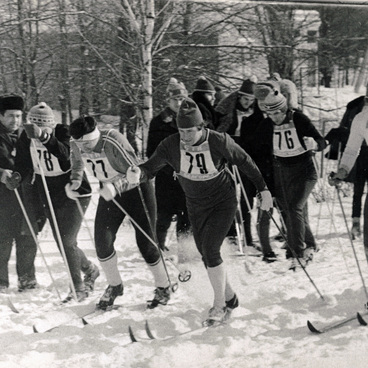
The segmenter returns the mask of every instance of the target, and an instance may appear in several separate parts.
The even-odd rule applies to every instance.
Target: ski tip
[[[145,322],[145,327],[146,333],[149,338],[153,340],[154,339],[155,339],[154,335],[152,333],[147,320]]]
[[[137,342],[137,340],[134,335],[134,334],[130,325],[128,326],[129,334],[130,338],[132,343]]]
[[[19,312],[19,310],[15,307],[10,298],[9,296],[7,299],[7,303],[9,307],[13,312],[18,314]]]
[[[36,333],[38,333],[38,331],[35,325],[33,325],[32,329],[33,327],[33,332]]]
[[[307,325],[309,329],[312,333],[321,333],[321,331],[320,331],[314,327],[312,323],[308,320],[307,323]]]
[[[88,325],[89,324],[85,318],[82,318],[82,322],[84,326]]]
[[[359,312],[357,312],[357,318],[359,322],[362,326],[366,326],[368,325],[367,323]]]

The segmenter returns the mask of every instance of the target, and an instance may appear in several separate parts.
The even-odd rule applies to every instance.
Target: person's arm
[[[84,166],[84,161],[83,163],[81,152],[76,143],[71,140],[70,143],[70,151],[71,173],[71,182],[75,181],[81,184],[83,180]]]
[[[344,169],[348,175],[355,163],[356,159],[359,154],[362,143],[364,141],[365,137],[366,128],[368,120],[368,107],[362,110],[359,114],[357,114],[353,120],[348,140],[343,154],[340,162],[339,169]]]
[[[59,162],[62,161],[70,161],[70,136],[68,127],[62,124],[58,124],[55,129],[55,134],[50,135],[50,138],[44,143],[41,141],[51,154],[58,158]]]

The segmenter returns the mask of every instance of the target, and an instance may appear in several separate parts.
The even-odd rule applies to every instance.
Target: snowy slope
[[[146,300],[152,297],[154,288],[151,276],[136,247],[133,229],[127,220],[120,229],[116,243],[119,260],[119,267],[125,286],[125,294],[115,301],[121,308],[88,320],[86,327],[78,318],[43,334],[34,333],[32,327],[51,310],[60,309],[57,305],[59,300],[41,256],[36,257],[37,277],[41,286],[38,290],[21,293],[16,292],[15,260],[14,251],[10,263],[11,287],[8,294],[0,294],[0,368],[27,367],[127,367],[142,368],[235,367],[239,368],[268,367],[367,367],[368,327],[359,326],[357,321],[323,335],[314,335],[307,329],[307,320],[311,320],[318,327],[362,311],[367,299],[347,234],[345,222],[336,193],[321,179],[309,201],[310,223],[321,248],[307,270],[324,299],[324,301],[301,269],[296,272],[287,271],[289,263],[285,258],[285,250],[281,249],[282,243],[273,242],[274,249],[279,256],[279,261],[272,264],[262,262],[253,249],[245,249],[246,255],[241,257],[236,246],[227,242],[222,246],[229,276],[242,304],[234,312],[232,318],[227,325],[178,335],[200,326],[212,302],[212,290],[191,238],[180,250],[181,268],[191,270],[192,277],[187,283],[180,283],[177,292],[173,294],[169,305],[151,310],[145,308]],[[68,293],[67,274],[48,227],[40,235],[40,245],[62,297]],[[79,237],[80,247],[97,263],[95,252],[89,232],[93,230],[93,219],[98,198],[95,193]],[[368,269],[361,239],[354,241],[364,280],[368,280]],[[341,200],[350,227],[352,191],[346,184]],[[83,305],[97,300],[107,285],[103,275],[96,281],[96,291]],[[128,332],[129,324],[138,336],[146,340],[131,344]],[[157,339],[149,341],[144,328],[146,319]],[[168,263],[169,273],[175,283],[178,271]],[[178,254],[178,246],[171,236],[170,249],[173,254]],[[12,312],[7,303],[9,297],[20,313]],[[325,172],[333,170],[335,163],[329,162]],[[271,235],[278,233],[276,227],[272,224]],[[318,201],[322,194],[325,200]],[[278,214],[274,219],[279,222]]]

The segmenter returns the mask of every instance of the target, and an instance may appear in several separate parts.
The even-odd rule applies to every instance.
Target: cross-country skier
[[[138,160],[131,145],[123,134],[116,130],[99,130],[94,117],[86,116],[74,120],[70,126],[70,133],[73,138],[71,156],[72,166],[70,191],[78,190],[82,178],[84,166],[101,182],[100,196],[95,219],[95,245],[98,259],[107,279],[108,286],[98,304],[99,308],[104,309],[113,304],[116,297],[123,295],[123,282],[117,267],[118,258],[114,246],[117,232],[124,219],[125,215],[119,206],[123,208],[136,223],[152,238],[153,230],[155,225],[156,205],[153,183],[152,181],[141,185],[140,191],[136,184],[132,185],[126,181],[126,170],[133,164],[137,164]],[[149,302],[148,307],[153,308],[161,304],[165,306],[170,298],[170,283],[158,249],[133,222],[135,229],[138,248],[153,274],[156,288],[154,298]]]
[[[132,183],[149,180],[165,165],[169,165],[173,168],[186,196],[189,218],[192,225],[195,242],[198,250],[202,256],[214,293],[214,303],[204,324],[212,324],[225,319],[229,311],[237,307],[239,303],[238,299],[229,282],[221,255],[221,246],[234,218],[237,206],[237,201],[233,178],[227,167],[227,163],[237,165],[248,177],[253,182],[261,196],[261,208],[268,211],[272,206],[272,198],[258,169],[248,154],[226,133],[218,133],[204,127],[203,118],[199,109],[193,100],[186,98],[182,103],[178,112],[177,121],[179,132],[163,140],[149,160],[138,167],[131,167],[127,173],[127,180]]]
[[[54,119],[53,111],[46,103],[42,102],[30,109],[27,115],[27,122],[24,126],[24,130],[18,142],[15,164],[15,171],[19,173],[22,179],[32,174],[34,178],[34,184],[38,192],[39,206],[38,213],[42,212],[44,216],[48,218],[53,231],[54,236],[59,248],[63,246],[78,301],[84,300],[93,289],[95,281],[99,274],[97,266],[92,263],[78,246],[77,241],[77,236],[80,229],[83,217],[75,200],[68,198],[64,188],[69,182],[71,166],[70,161],[70,137],[68,127],[62,124],[57,124]],[[91,198],[91,188],[86,176],[82,175],[80,179],[81,184],[78,192],[75,192],[75,197],[79,200],[82,210],[86,211]],[[18,181],[10,178],[7,184],[13,188],[17,187]],[[58,242],[57,227],[61,237],[62,245]],[[74,293],[70,292],[65,301],[72,299]],[[50,208],[46,190],[47,190],[53,207]],[[53,208],[56,219],[56,224],[51,213]],[[81,276],[81,270],[84,274],[84,280]],[[46,187],[43,181],[45,177]]]

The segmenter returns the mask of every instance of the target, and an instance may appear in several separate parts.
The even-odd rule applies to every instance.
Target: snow
[[[173,232],[169,235],[170,252],[178,257],[180,270],[190,270],[192,275],[190,281],[179,284],[168,305],[151,310],[146,309],[146,301],[152,297],[154,288],[152,278],[136,246],[133,228],[127,220],[120,229],[116,243],[119,269],[125,285],[124,295],[116,299],[121,308],[87,319],[88,324],[84,326],[80,319],[69,320],[63,325],[45,333],[34,333],[32,326],[55,310],[63,310],[47,269],[39,252],[36,260],[37,276],[40,288],[18,294],[16,287],[15,256],[14,249],[9,267],[11,285],[8,294],[0,294],[0,368],[76,367],[189,368],[212,368],[235,367],[239,368],[278,367],[290,368],[349,367],[367,367],[368,328],[360,326],[356,320],[340,328],[320,335],[311,333],[306,326],[309,319],[317,327],[340,320],[363,310],[367,298],[347,233],[347,229],[337,193],[321,178],[309,200],[309,213],[311,226],[321,250],[315,254],[313,261],[306,269],[324,299],[319,294],[302,270],[288,271],[288,262],[281,242],[272,241],[272,245],[279,259],[276,263],[264,264],[253,248],[245,249],[245,255],[240,255],[237,246],[226,241],[223,245],[223,254],[227,267],[229,278],[240,299],[240,307],[235,310],[227,325],[187,332],[200,327],[211,305],[213,294],[207,277],[191,238],[179,248]],[[48,225],[39,237],[39,243],[62,298],[68,293],[67,274]],[[91,260],[98,264],[90,233],[93,229],[93,221],[97,200],[95,192],[79,235],[79,244]],[[357,238],[353,243],[364,281],[368,279],[368,271],[362,240]],[[349,229],[351,224],[352,187],[346,183],[341,198]],[[346,88],[339,96],[341,100],[320,105],[327,109],[342,106],[341,115],[347,102],[358,96]],[[80,305],[98,301],[107,284],[102,274],[97,280],[94,294]],[[173,282],[177,282],[178,270],[169,262],[167,266]],[[130,343],[128,326],[132,327],[137,339],[142,338],[142,342]],[[144,328],[146,319],[156,340],[149,340]],[[336,163],[332,161],[325,163],[325,172],[336,169]],[[13,312],[7,304],[8,297],[20,313]],[[271,236],[277,235],[278,229],[272,223]],[[275,211],[274,219],[279,223],[279,217]],[[79,309],[78,303],[70,303]],[[93,187],[98,191],[95,181]]]

